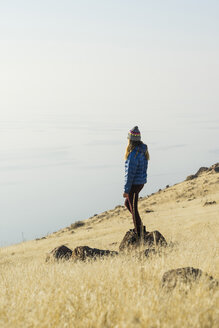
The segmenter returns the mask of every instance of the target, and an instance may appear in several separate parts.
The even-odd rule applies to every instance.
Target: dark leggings
[[[142,189],[144,185],[145,184],[140,184],[142,185],[132,185],[131,189],[125,201],[125,205],[130,212],[131,212],[133,219],[134,226],[137,233],[140,238],[141,234],[141,230],[143,226],[138,210],[138,197],[139,193]]]

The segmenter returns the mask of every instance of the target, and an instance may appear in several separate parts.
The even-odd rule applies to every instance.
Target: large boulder
[[[60,260],[69,260],[71,258],[72,254],[72,250],[65,246],[66,245],[62,245],[60,246],[55,248],[48,254],[46,258],[46,262],[47,262],[51,259]]]
[[[91,248],[87,246],[79,246],[74,249],[72,253],[72,259],[76,261],[80,260],[81,261],[85,261],[91,259],[95,259],[108,256],[113,256],[118,255],[118,252],[114,251],[97,249],[98,248]]]
[[[179,268],[171,270],[165,272],[162,278],[162,286],[165,290],[170,291],[171,291],[176,287],[184,286],[188,286],[191,287],[195,282],[199,282],[201,278],[205,279],[209,286],[209,288],[214,288],[218,286],[219,285],[218,281],[213,278],[213,277],[208,275],[207,273],[203,273],[201,269],[190,267],[182,267],[184,268]]]
[[[119,250],[121,251],[134,249],[138,247],[142,244],[148,248],[154,248],[158,246],[167,246],[167,243],[163,235],[158,231],[147,232],[144,226],[143,233],[143,239],[139,240],[138,236],[134,229],[129,229],[131,230],[127,231],[121,243],[120,242]]]

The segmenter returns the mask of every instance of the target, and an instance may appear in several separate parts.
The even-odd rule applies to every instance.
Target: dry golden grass
[[[85,225],[76,229],[75,233],[66,228],[39,241],[31,241],[5,248],[0,248],[0,327],[129,327],[219,327],[219,290],[210,290],[203,280],[191,289],[187,287],[175,290],[171,293],[167,293],[162,290],[160,284],[163,273],[168,270],[179,267],[190,266],[201,269],[219,279],[218,234],[219,205],[219,181],[218,174],[204,174],[197,179],[182,183],[169,188],[141,201],[139,207],[144,222],[149,230],[157,229],[166,237],[167,241],[175,243],[175,247],[162,253],[162,255],[139,261],[134,257],[128,255],[86,263],[63,262],[59,263],[45,263],[46,253],[55,247],[64,244],[71,248],[82,245],[106,249],[117,250],[124,233],[132,226],[130,214],[121,206],[84,221]],[[214,205],[203,206],[206,201],[217,201]],[[155,211],[147,214],[145,209],[151,209]]]

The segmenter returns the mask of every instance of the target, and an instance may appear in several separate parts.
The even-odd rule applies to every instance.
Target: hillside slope
[[[200,173],[196,178],[182,182],[139,200],[139,211],[143,221],[149,231],[158,230],[164,235],[167,241],[178,242],[187,242],[187,240],[193,239],[195,235],[206,234],[211,238],[216,238],[219,226],[219,174],[213,170],[208,170]],[[83,221],[84,225],[75,229],[74,224],[39,240],[28,241],[20,244],[0,249],[1,254],[0,263],[5,260],[14,262],[17,257],[21,260],[27,260],[32,257],[41,258],[45,256],[45,253],[57,246],[64,244],[71,248],[82,245],[113,250],[117,250],[120,242],[128,229],[133,228],[133,224],[131,216],[125,207],[119,205],[114,209],[106,211]]]
[[[84,221],[82,225],[77,228],[73,225],[52,234],[43,239],[30,241],[4,248],[0,248],[0,327],[6,328],[23,327],[57,328],[68,327],[96,328],[109,327],[131,327],[197,328],[201,327],[217,328],[219,320],[219,290],[210,290],[208,286],[204,280],[191,288],[187,285],[181,289],[176,289],[171,293],[166,293],[161,287],[161,279],[165,271],[176,268],[192,266],[210,274],[215,278],[219,280],[219,174],[213,169],[200,171],[196,176],[191,176],[185,181],[160,191],[148,197],[140,199],[139,208],[143,221],[149,231],[154,230],[159,230],[173,247],[169,247],[163,253],[139,260],[136,256],[126,255],[89,262],[53,262],[45,263],[46,253],[58,246],[64,244],[71,248],[84,245],[105,249],[118,250],[119,244],[127,230],[133,227],[131,216],[123,206],[118,206],[114,209],[102,213]]]

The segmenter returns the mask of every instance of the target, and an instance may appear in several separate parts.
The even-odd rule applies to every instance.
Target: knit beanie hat
[[[141,140],[141,136],[140,132],[138,128],[138,126],[135,126],[134,128],[129,131],[128,136],[127,138],[134,141],[139,141]]]

